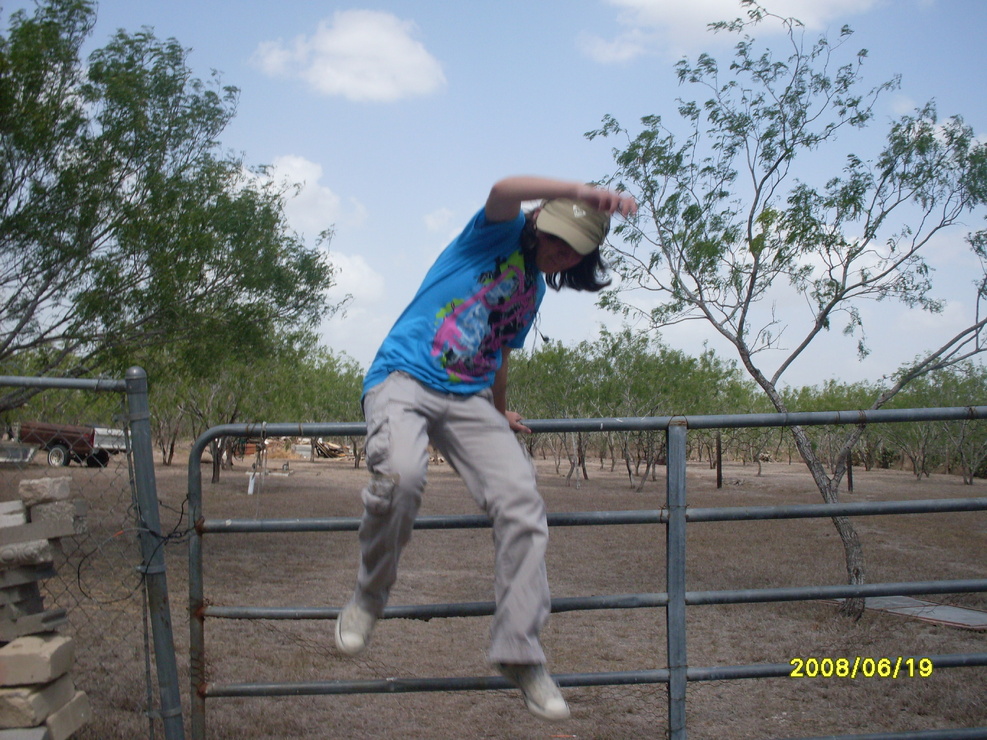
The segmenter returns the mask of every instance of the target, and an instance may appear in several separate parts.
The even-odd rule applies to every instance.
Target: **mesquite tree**
[[[220,149],[218,137],[236,112],[237,89],[195,78],[187,63],[188,51],[174,40],[159,41],[147,28],[132,34],[120,31],[83,61],[81,51],[95,24],[96,10],[92,0],[43,0],[31,15],[19,10],[8,17],[9,33],[0,37],[0,337],[0,360],[6,373],[80,375],[125,366],[136,351],[153,345],[217,351],[245,338],[309,329],[332,309],[325,298],[334,274],[325,249],[308,247],[286,226],[283,191]],[[24,392],[0,394],[0,412],[23,404]]]
[[[637,195],[641,208],[636,220],[623,225],[611,260],[623,281],[602,300],[612,309],[646,317],[655,329],[694,318],[707,322],[735,348],[739,361],[780,413],[788,410],[779,386],[785,372],[821,333],[840,325],[867,352],[860,305],[866,300],[896,300],[909,307],[938,311],[926,256],[934,237],[983,215],[987,183],[987,151],[959,117],[940,121],[931,103],[891,124],[882,149],[865,157],[839,150],[840,135],[871,124],[875,100],[898,82],[864,89],[860,70],[867,52],[847,53],[851,30],[844,28],[835,43],[823,37],[809,44],[798,20],[774,17],[752,2],[744,2],[748,18],[713,25],[713,30],[740,36],[732,61],[724,67],[709,54],[676,65],[681,84],[704,90],[702,102],[680,101],[678,109],[685,134],[679,138],[657,115],[643,118],[640,132],[631,133],[610,116],[591,136],[623,137],[627,144],[613,152],[618,169],[612,180]],[[984,348],[984,275],[979,275],[969,297],[976,305],[970,327],[920,355],[877,392],[870,407],[880,408],[913,378],[979,354]],[[831,469],[819,458],[803,429],[793,428],[794,441],[825,502],[836,502],[849,455],[862,430],[849,429]],[[849,519],[833,519],[844,546],[849,583],[864,582],[864,563],[859,538]],[[763,22],[784,22],[786,51],[780,56],[758,45],[748,32]],[[778,296],[794,290],[805,309],[775,313]],[[987,231],[965,236],[979,258],[987,245]],[[846,601],[843,613],[860,615],[863,600]],[[782,361],[770,369],[767,350],[781,351]],[[819,180],[814,173],[822,165],[833,169]]]

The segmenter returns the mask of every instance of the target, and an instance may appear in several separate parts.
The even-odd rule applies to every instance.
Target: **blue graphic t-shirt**
[[[430,387],[443,392],[473,394],[491,386],[502,359],[501,347],[521,348],[546,291],[544,278],[531,261],[526,263],[519,239],[526,219],[523,214],[508,222],[489,222],[481,209],[456,239],[443,251],[425,277],[415,297],[398,319],[381,346],[364,380],[364,394],[394,371],[403,371]]]

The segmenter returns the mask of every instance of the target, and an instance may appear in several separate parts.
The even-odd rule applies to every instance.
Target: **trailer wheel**
[[[93,454],[86,458],[86,463],[88,467],[95,468],[104,468],[107,466],[110,457],[109,452],[104,449],[100,449],[93,452]]]
[[[69,449],[65,446],[60,444],[56,444],[49,448],[47,458],[49,466],[57,467],[69,465],[70,460]]]

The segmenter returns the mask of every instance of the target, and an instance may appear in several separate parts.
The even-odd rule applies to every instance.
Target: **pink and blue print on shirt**
[[[389,332],[368,371],[364,383],[364,394],[393,372],[404,372],[432,389],[447,393],[474,394],[490,387],[501,362],[501,347],[521,348],[546,290],[543,276],[530,259],[526,260],[519,241],[526,221],[523,214],[509,222],[489,222],[481,209],[431,266],[416,294]]]
[[[479,291],[466,300],[453,300],[437,314],[438,326],[432,346],[432,356],[438,360],[447,373],[450,382],[468,382],[495,372],[499,364],[500,349],[522,335],[522,340],[536,313],[538,300],[537,281],[528,276],[522,252],[517,251],[505,259],[497,258],[495,269],[479,277]]]

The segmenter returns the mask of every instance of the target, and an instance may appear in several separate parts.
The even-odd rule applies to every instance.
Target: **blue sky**
[[[312,239],[324,228],[336,228],[330,251],[341,272],[336,295],[352,294],[347,313],[323,325],[325,344],[367,366],[388,328],[412,295],[431,261],[485,199],[489,186],[501,176],[528,173],[591,181],[613,170],[609,141],[583,137],[609,113],[631,129],[641,116],[657,113],[674,120],[676,98],[692,94],[677,85],[673,64],[704,51],[727,53],[735,38],[707,33],[707,22],[740,16],[737,0],[507,0],[472,2],[377,0],[340,3],[305,0],[101,0],[92,45],[102,45],[117,28],[151,27],[159,38],[173,37],[191,50],[190,65],[200,79],[214,71],[241,91],[237,117],[221,138],[225,147],[242,154],[248,165],[273,165],[277,174],[305,185],[288,210],[294,227]],[[870,50],[864,76],[874,85],[900,72],[903,87],[879,103],[875,133],[894,117],[934,98],[943,117],[959,112],[980,136],[987,134],[987,111],[981,74],[987,63],[983,34],[987,26],[987,2],[973,0],[765,0],[770,11],[802,18],[814,35],[849,24],[856,32],[852,45]],[[929,318],[885,305],[866,309],[873,354],[857,363],[853,343],[835,332],[785,375],[790,384],[818,383],[828,378],[876,379],[969,320],[973,308],[953,299],[962,289],[944,281],[945,312]],[[595,308],[589,295],[550,293],[543,306],[539,332],[568,343],[594,338],[601,324],[618,327],[618,319]],[[695,354],[710,335],[694,323],[663,334],[669,345]],[[958,231],[954,243],[942,245],[940,272],[970,275]],[[3,3],[4,27],[7,13],[30,3]],[[713,341],[712,346],[729,358],[730,349]]]

